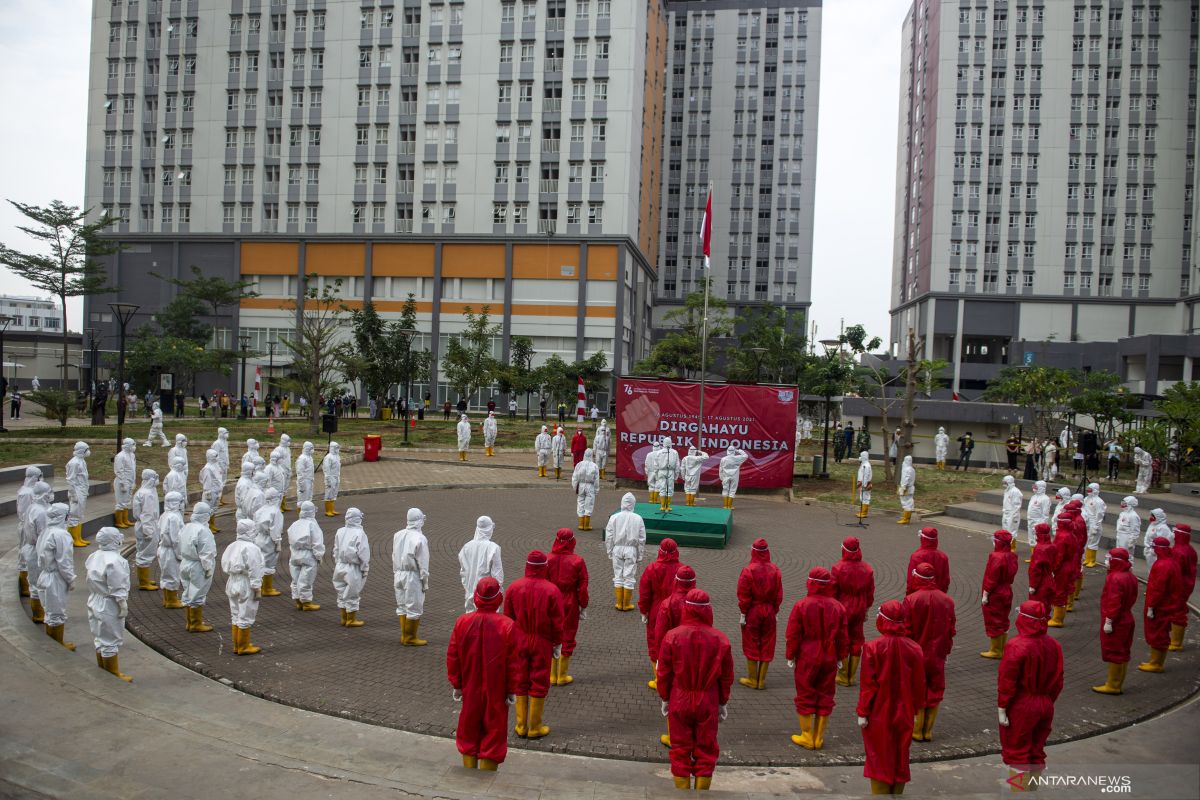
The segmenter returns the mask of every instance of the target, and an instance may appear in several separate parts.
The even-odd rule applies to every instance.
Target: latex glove
[[[739,614],[739,623],[742,627],[746,625],[746,618],[745,614]]]
[[[428,591],[429,585],[429,579],[427,575],[421,578],[421,585],[423,591]]]
[[[261,600],[261,589],[255,587],[252,591],[252,598],[256,600]]]
[[[1007,713],[1005,708],[1001,707],[997,708],[998,714],[999,725],[1003,727],[1008,727],[1010,723]]]
[[[456,702],[461,702],[463,697],[461,691],[457,689],[453,689],[452,694],[452,699]]]
[[[562,645],[560,644],[554,647],[553,652],[553,658],[557,659],[561,658],[562,650]]]
[[[1105,618],[1103,626],[1103,632],[1110,635],[1113,631],[1113,624],[1111,619]]]
[[[508,694],[505,701],[507,705],[511,706],[515,704],[516,698],[516,694]]]
[[[75,586],[75,582],[76,581],[72,580],[67,584],[68,591],[73,591]]]
[[[665,717],[668,716],[669,710],[669,703],[666,701],[660,701],[660,705],[661,715]]]
[[[843,663],[840,659],[837,663],[837,668],[839,671],[843,669]]]
[[[1151,619],[1155,618],[1154,608],[1152,607],[1148,609],[1147,610],[1147,617]]]
[[[796,664],[795,660],[787,659],[786,663],[789,669],[794,669]]]
[[[1028,595],[1032,595],[1036,592],[1034,587],[1030,587],[1028,591]]]
[[[989,596],[986,591],[982,593],[981,604],[983,605],[987,605]]]
[[[580,609],[580,620],[583,621],[588,620],[587,609]]]
[[[648,619],[647,615],[643,614],[640,615],[642,624],[646,624],[648,623]]]
[[[719,717],[720,721],[725,721],[728,716],[728,705],[721,705],[719,708]]]
[[[206,579],[211,579],[213,574],[213,572],[210,568],[210,570],[206,570],[204,573]]]
[[[860,729],[867,727],[868,723],[868,718],[864,716],[857,716],[857,723]]]
[[[123,619],[128,616],[128,604],[126,599],[122,599],[117,601],[118,609],[118,616]]]

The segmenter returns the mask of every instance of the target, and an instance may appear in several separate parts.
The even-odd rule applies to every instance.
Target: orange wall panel
[[[505,278],[505,249],[503,245],[476,244],[444,244],[442,252],[442,277],[477,278]]]
[[[576,317],[578,313],[578,305],[528,304],[521,304],[513,303],[512,310],[513,316],[559,316]]]
[[[378,312],[402,312],[406,301],[388,300],[374,301],[372,302]],[[433,309],[433,302],[423,301],[415,301],[415,308],[418,313],[431,313]]]
[[[239,302],[239,307],[247,309],[272,310],[278,310],[295,311],[295,301],[291,300],[283,300],[276,298],[242,298]]]
[[[305,272],[326,276],[361,276],[365,274],[365,245],[361,243],[312,243],[307,246]]]
[[[298,271],[298,260],[299,248],[296,242],[245,242],[241,244],[240,269],[242,274],[285,275],[296,275]]]
[[[616,245],[606,246],[590,246],[588,252],[588,266],[587,275],[589,280],[616,280],[618,272],[618,249]]]
[[[464,314],[468,306],[474,314],[479,314],[485,305],[489,306],[489,321],[493,323],[503,320],[503,301],[476,301],[472,302],[442,301],[439,310],[441,314]]]
[[[513,277],[519,279],[551,279],[578,278],[579,274],[580,253],[578,245],[513,245]],[[571,275],[562,275],[561,267],[569,265],[575,268]]]
[[[433,277],[435,246],[431,244],[378,244],[374,245],[372,255],[372,273],[374,277],[392,276],[403,277]],[[503,275],[503,256],[501,256],[501,275]]]

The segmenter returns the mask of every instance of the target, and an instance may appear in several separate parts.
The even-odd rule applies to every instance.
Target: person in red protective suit
[[[774,656],[776,639],[776,618],[783,600],[782,572],[771,560],[768,544],[764,538],[758,538],[753,542],[749,564],[742,569],[737,585],[743,655],[747,660],[747,677],[739,679],[739,683],[753,689],[764,690],[767,669]]]
[[[1115,548],[1108,553],[1108,570],[1101,598],[1101,629],[1100,642],[1102,659],[1108,664],[1106,683],[1092,687],[1093,691],[1104,694],[1121,694],[1129,662],[1134,631],[1134,619],[1131,611],[1137,600],[1139,588],[1137,578],[1132,574],[1129,552],[1124,548]]]
[[[506,755],[508,708],[514,702],[519,683],[519,650],[518,633],[512,620],[496,612],[503,600],[499,583],[488,575],[478,582],[474,596],[476,611],[460,616],[454,626],[446,656],[447,674],[455,699],[462,702],[456,734],[456,743],[465,767],[495,771]]]
[[[918,585],[913,572],[920,563],[929,563],[934,569],[936,587],[944,592],[948,591],[950,580],[950,572],[948,555],[938,549],[938,532],[936,528],[929,527],[921,529],[919,533],[920,547],[910,556],[907,574],[906,595],[915,592]]]
[[[918,708],[912,738],[918,741],[932,741],[932,731],[945,690],[945,661],[951,651],[956,630],[955,602],[937,586],[934,568],[923,562],[911,573],[918,585],[916,590],[904,599],[908,610],[909,637],[920,645],[924,656],[924,673],[926,684],[924,708]]]
[[[1067,505],[1073,510],[1072,523],[1072,531],[1074,536],[1078,557],[1071,563],[1075,574],[1074,590],[1067,603],[1067,612],[1073,612],[1075,601],[1082,589],[1084,561],[1083,557],[1086,553],[1088,536],[1087,523],[1082,516],[1082,503],[1078,501],[1072,501]]]
[[[1036,776],[1045,768],[1045,744],[1052,728],[1055,702],[1063,687],[1063,657],[1061,645],[1047,634],[1046,608],[1040,601],[1028,600],[1020,605],[1016,623],[1018,636],[1008,643],[998,674],[998,703],[999,733],[1004,763],[1009,766],[1012,776],[1026,771],[1025,786],[1029,786],[1029,772]]]
[[[561,656],[552,662],[550,685],[567,685],[573,682],[573,678],[569,673],[570,660],[576,647],[576,636],[581,618],[586,620],[586,610],[589,604],[588,585],[589,580],[587,567],[583,558],[574,552],[576,541],[572,528],[559,528],[548,560],[546,578],[560,590],[563,600],[563,627]]]
[[[1171,545],[1166,537],[1155,537],[1153,544],[1158,557],[1151,569],[1147,583],[1143,616],[1144,637],[1150,648],[1150,655],[1147,661],[1139,664],[1139,671],[1156,673],[1163,672],[1166,654],[1170,645],[1170,634],[1172,622],[1179,619],[1180,614],[1186,613],[1182,573],[1179,563],[1171,555]]]
[[[1028,570],[1029,599],[1036,599],[1050,609],[1054,594],[1054,566],[1058,558],[1056,544],[1051,540],[1050,533],[1051,529],[1049,523],[1040,523],[1035,526],[1036,544]]]
[[[836,678],[837,685],[850,686],[854,684],[864,642],[863,628],[867,612],[874,600],[875,588],[874,571],[870,564],[863,561],[860,543],[857,537],[847,537],[842,543],[840,560],[833,565],[831,570],[834,581],[834,596],[844,607],[847,617],[847,632],[849,644],[849,656],[843,659]]]
[[[1082,554],[1077,548],[1077,540],[1073,531],[1073,517],[1068,512],[1060,515],[1054,535],[1055,559],[1052,570],[1054,587],[1052,594],[1052,613],[1047,627],[1063,627],[1065,623],[1066,607],[1073,593],[1076,576],[1076,568]]]
[[[712,627],[713,614],[708,594],[701,589],[692,589],[685,596],[683,622],[665,635],[659,647],[656,685],[662,704],[662,712],[668,719],[671,770],[676,788],[690,788],[690,779],[695,776],[695,789],[705,790],[710,788],[714,768],[720,752],[717,736],[718,721],[725,719],[733,678],[733,664],[731,646],[725,634]]]
[[[864,776],[870,780],[872,794],[901,794],[910,777],[909,752],[915,714],[925,706],[924,657],[920,646],[906,636],[908,617],[906,603],[890,599],[881,606],[876,619],[876,628],[883,635],[865,644],[862,653],[861,685],[856,710],[858,724],[862,732],[865,754]]]
[[[694,588],[696,584],[696,574],[693,568],[684,564],[679,564],[674,581],[674,592],[660,603],[657,619],[654,624],[655,630],[656,643],[660,643],[667,632],[678,626],[682,622],[687,592]],[[669,733],[660,735],[660,742],[665,746],[670,747]]]
[[[573,466],[577,465],[581,462],[588,447],[587,439],[581,428],[577,428],[575,433],[570,443],[570,449],[573,460]]]
[[[808,750],[818,750],[822,748],[828,718],[834,707],[837,671],[849,654],[846,608],[834,597],[834,581],[831,573],[823,567],[813,567],[808,574],[807,596],[796,602],[789,617],[786,630],[786,657],[789,668],[793,668],[796,694],[794,698],[801,734],[790,737],[793,743]]]
[[[1171,552],[1174,559],[1179,563],[1181,572],[1181,596],[1183,601],[1175,618],[1171,622],[1169,651],[1178,651],[1183,649],[1183,642],[1188,620],[1186,602],[1195,588],[1197,577],[1197,555],[1190,543],[1191,529],[1189,525],[1180,523],[1173,528],[1174,542]]]
[[[982,583],[982,609],[986,634],[990,640],[989,649],[980,653],[983,658],[998,659],[1002,657],[1007,638],[1013,597],[1012,586],[1018,567],[1016,554],[1011,551],[1012,533],[999,528],[993,533],[994,551],[989,554]]]
[[[516,704],[517,718],[514,732],[524,738],[541,738],[550,733],[550,728],[542,724],[545,698],[549,690],[552,661],[560,656],[563,631],[563,598],[558,588],[546,578],[548,559],[543,552],[534,549],[527,557],[525,575],[511,584],[505,598],[504,613],[516,623],[519,646],[519,674]]]
[[[646,625],[646,636],[648,653],[653,669],[657,659],[657,640],[655,628],[660,604],[672,593],[674,586],[674,578],[679,564],[677,543],[669,537],[660,542],[657,559],[647,566],[639,581],[639,589],[638,606],[643,624]],[[656,689],[655,678],[648,682],[649,688]]]

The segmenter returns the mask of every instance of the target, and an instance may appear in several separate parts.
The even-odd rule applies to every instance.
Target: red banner
[[[709,456],[704,465],[701,480],[702,485],[719,485],[719,462],[730,446],[744,450],[750,457],[742,464],[739,485],[744,488],[784,488],[792,485],[797,396],[796,387],[718,384],[705,386],[704,435],[697,437],[700,390],[700,384],[653,380],[619,378],[617,389],[617,477],[631,480],[645,481],[644,461],[655,440],[668,436],[681,458],[688,454],[689,447],[697,446]]]

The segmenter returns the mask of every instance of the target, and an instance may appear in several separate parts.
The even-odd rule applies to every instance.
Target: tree
[[[322,397],[338,390],[342,384],[337,379],[344,371],[347,347],[338,341],[340,328],[344,325],[346,307],[340,298],[341,279],[332,285],[328,283],[318,292],[318,277],[315,273],[306,276],[303,308],[300,312],[295,335],[283,341],[293,356],[292,374],[280,383],[287,389],[309,399],[310,434],[319,433],[320,402]],[[296,310],[295,301],[282,307]]]
[[[392,352],[397,353],[399,360],[399,383],[403,383],[406,396],[411,393],[411,384],[429,380],[432,361],[431,354],[428,349],[418,350],[413,349],[412,342],[416,335],[417,327],[417,303],[415,294],[410,292],[407,297],[402,308],[400,320],[392,323],[388,329],[388,338]],[[413,331],[410,336],[404,331]]]
[[[1192,464],[1200,450],[1200,382],[1187,383],[1182,381],[1174,384],[1162,393],[1161,398],[1153,402],[1154,408],[1161,413],[1171,429],[1168,452],[1176,450],[1174,458],[1177,479],[1182,479],[1182,469],[1185,464]]]
[[[583,379],[586,392],[590,394],[602,387],[603,382],[602,377],[608,365],[604,351],[598,351],[591,356],[574,362],[568,363],[556,354],[550,356],[547,360],[537,371],[538,380],[545,392],[556,403],[566,403],[569,408],[573,409],[577,398],[578,380]]]
[[[656,343],[647,357],[633,366],[634,374],[689,379],[702,373],[710,372],[716,359],[716,348],[708,346],[706,363],[701,366],[704,295],[704,286],[686,296],[684,305],[665,314],[662,325],[668,332]],[[725,337],[732,333],[733,325],[726,300],[713,295],[709,291],[707,337],[710,341],[715,338]],[[710,288],[712,278],[705,278]]]
[[[351,311],[352,338],[344,359],[345,376],[352,381],[361,381],[368,397],[384,397],[392,385],[397,382],[398,364],[392,353],[388,351],[387,325],[377,312],[374,303],[366,302],[361,309]]]
[[[727,369],[729,380],[747,382],[761,380],[777,383],[795,384],[807,364],[806,338],[804,334],[806,323],[804,313],[790,313],[782,307],[766,306],[752,312],[746,329],[738,338],[738,346],[731,351]],[[760,348],[766,352],[754,353],[753,348]]]
[[[799,393],[819,396],[824,398],[823,458],[826,462],[823,470],[828,471],[827,461],[828,423],[830,406],[833,398],[844,395],[854,376],[854,366],[844,361],[842,350],[835,350],[820,356],[810,355],[805,357],[796,380]],[[813,474],[817,474],[815,460]]]
[[[48,253],[22,252],[0,243],[0,262],[37,288],[56,296],[61,304],[62,358],[59,391],[66,395],[69,346],[68,348],[67,298],[114,292],[107,284],[106,270],[95,258],[117,252],[119,244],[103,237],[102,232],[113,224],[114,219],[106,213],[93,223],[84,222],[90,212],[54,199],[47,208],[9,200],[10,204],[32,223],[17,228],[48,249]],[[56,405],[60,425],[65,427],[67,420],[66,403]]]
[[[189,387],[194,392],[196,375],[202,372],[221,372],[228,375],[231,364],[226,358],[223,351],[209,350],[195,340],[176,336],[165,335],[152,324],[147,324],[138,329],[127,351],[126,368],[130,384],[136,387],[157,386],[157,377],[161,372],[174,373],[178,388]]]
[[[1055,433],[1055,423],[1064,408],[1068,406],[1080,383],[1080,374],[1073,370],[1042,366],[1004,367],[990,383],[982,395],[985,401],[1009,403],[1026,408],[1033,417],[1033,435],[1042,438],[1052,437]]]
[[[450,386],[469,402],[478,390],[494,383],[500,368],[499,361],[492,356],[492,340],[501,331],[501,325],[490,323],[490,306],[486,304],[481,307],[479,314],[475,314],[470,306],[465,306],[463,312],[467,320],[465,330],[460,334],[450,337],[442,366]]]
[[[215,323],[219,317],[222,308],[238,305],[243,298],[257,297],[258,293],[252,289],[254,282],[249,280],[229,281],[221,277],[206,275],[197,265],[191,265],[190,270],[194,277],[190,279],[171,278],[152,272],[150,274],[175,286],[179,290],[178,295],[190,297],[207,308]]]
[[[950,365],[943,359],[917,359],[916,355],[924,340],[919,341],[911,327],[908,332],[907,341],[908,356],[906,364],[901,370],[901,376],[904,382],[902,433],[899,456],[912,455],[913,445],[912,439],[915,426],[915,405],[917,393],[922,393],[928,398],[934,389],[945,383],[940,374]]]
[[[513,336],[510,341],[509,362],[502,371],[501,386],[503,391],[525,394],[526,422],[530,417],[530,395],[540,388],[536,372],[532,366],[534,351],[532,338],[524,336]]]
[[[1070,408],[1077,414],[1089,416],[1095,421],[1098,434],[1107,438],[1114,437],[1116,424],[1128,425],[1134,418],[1131,408],[1132,397],[1126,392],[1119,375],[1109,372],[1093,371],[1080,376],[1078,385],[1069,401]]]
[[[859,359],[850,384],[860,396],[879,411],[880,419],[885,482],[893,481],[893,466],[888,454],[892,437],[890,418],[894,410],[902,400],[902,394],[894,391],[889,395],[888,389],[896,384],[897,376],[892,374],[881,359],[870,354],[883,343],[879,336],[871,337],[861,324],[847,327],[838,341]]]

